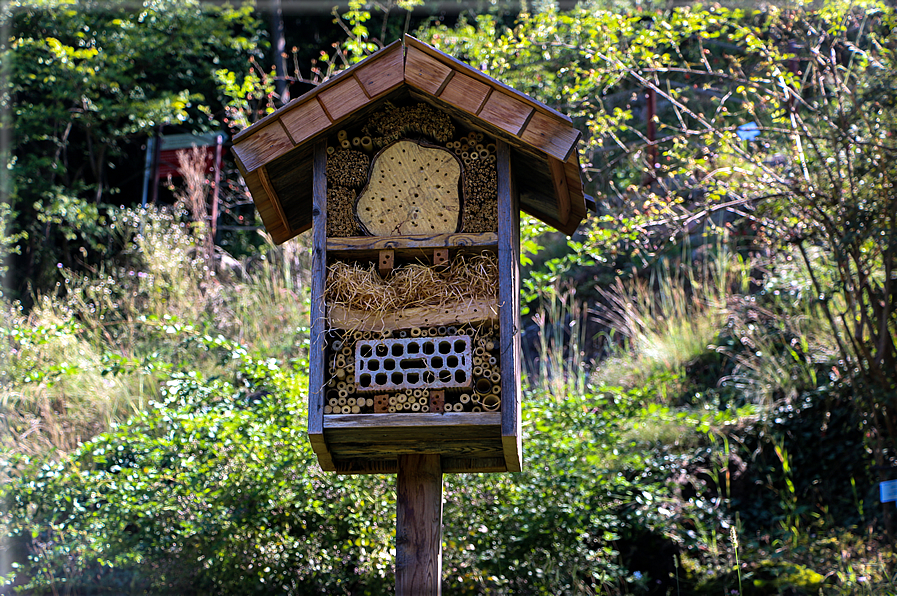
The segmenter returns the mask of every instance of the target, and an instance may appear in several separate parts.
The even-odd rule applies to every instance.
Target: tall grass
[[[139,411],[159,395],[160,384],[173,370],[189,370],[208,377],[221,373],[220,355],[201,348],[202,339],[219,335],[237,341],[259,356],[286,359],[296,354],[308,327],[307,249],[296,240],[278,248],[270,244],[261,256],[241,261],[219,258],[232,264],[227,271],[209,262],[194,235],[194,230],[169,210],[122,210],[113,215],[114,237],[120,248],[120,258],[102,270],[81,274],[61,269],[57,292],[36,297],[34,308],[26,315],[15,305],[3,304],[0,332],[5,360],[0,379],[0,420],[4,450],[31,454],[68,450]]]
[[[583,394],[588,381],[591,364],[586,357],[586,343],[587,313],[581,302],[576,296],[576,287],[556,281],[553,285],[539,289],[539,305],[533,317],[539,331],[539,347],[534,380],[538,389],[549,393],[557,399],[561,399],[569,393]]]

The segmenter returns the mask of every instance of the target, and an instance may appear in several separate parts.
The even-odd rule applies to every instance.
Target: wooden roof
[[[464,125],[507,142],[512,147],[512,170],[523,210],[568,235],[573,233],[587,213],[576,146],[581,135],[567,116],[408,35],[250,126],[234,137],[233,152],[267,230],[279,244],[312,227],[312,163],[314,143],[338,129],[359,123],[387,100],[408,96],[445,111]]]

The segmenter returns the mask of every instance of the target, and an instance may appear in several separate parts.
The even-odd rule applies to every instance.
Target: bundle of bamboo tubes
[[[443,144],[454,136],[454,127],[448,114],[434,109],[425,103],[402,107],[397,107],[387,101],[383,109],[373,114],[362,130],[363,136],[369,136],[374,146],[381,147],[406,136],[411,133],[416,133],[430,138]]]
[[[362,234],[354,215],[355,192],[348,188],[336,187],[329,187],[327,191],[327,214],[326,225],[328,237],[343,237],[358,236]]]
[[[362,188],[367,182],[370,159],[363,151],[350,149],[337,149],[328,155],[326,173],[328,187]],[[351,145],[351,141],[345,141]]]
[[[497,231],[498,222],[497,183],[497,175],[495,164],[480,160],[465,166],[464,186],[465,190],[465,202],[462,214],[462,230],[469,233]]]

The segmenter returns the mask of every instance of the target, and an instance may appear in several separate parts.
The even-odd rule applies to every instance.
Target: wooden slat
[[[478,117],[514,135],[518,135],[533,112],[534,108],[503,92],[494,91],[489,97],[479,113]]]
[[[501,422],[501,415],[497,412],[446,412],[441,414],[431,413],[356,414],[336,414],[324,416],[324,428],[330,431],[345,429],[374,428],[386,430],[391,428],[408,429],[415,427],[428,428],[435,432],[442,427],[463,428],[498,427]]]
[[[397,473],[397,458],[380,460],[382,459],[353,458],[353,459],[335,460],[336,473],[345,475],[362,474],[393,474]]]
[[[244,172],[240,166],[243,177],[261,217],[266,230],[272,237],[275,243],[280,243],[290,238],[283,220],[277,209],[268,196],[261,181],[259,170],[252,172]]]
[[[332,122],[326,114],[317,98],[311,98],[310,100],[283,114],[280,119],[295,144],[301,143],[330,126]]]
[[[571,127],[568,123],[559,121],[542,113],[537,111],[530,120],[521,136],[521,140],[557,159],[562,162],[566,160],[581,136],[580,131]]]
[[[319,141],[314,147],[313,168],[313,223],[310,320],[311,326],[311,343],[309,357],[308,438],[313,446],[318,445],[317,454],[319,450],[327,451],[327,447],[323,437],[323,417],[325,381],[325,350],[326,346],[325,327],[324,297],[326,274],[326,214],[327,194],[326,171],[326,141]],[[332,468],[332,460],[322,459],[319,454],[319,462],[323,467],[329,464]]]
[[[519,264],[519,201],[512,176],[510,146],[500,140],[497,144],[498,225],[499,243],[499,273],[501,281],[499,290],[500,318],[500,356],[502,399],[501,411],[502,421],[502,439],[506,463],[508,471],[519,472],[522,468],[520,358],[521,354],[520,345],[519,309],[520,291]]]
[[[284,222],[285,232],[288,237],[292,237],[292,228],[287,217],[276,191],[273,187],[269,178],[266,167],[262,167],[257,170],[259,176],[259,180],[276,211],[280,219]]]
[[[465,441],[449,439],[435,439],[429,436],[403,440],[374,440],[362,435],[356,442],[335,442],[326,434],[329,453],[335,461],[340,459],[363,458],[375,459],[410,454],[438,453],[456,457],[482,458],[503,456],[503,437],[497,437],[490,439],[472,439]]]
[[[483,104],[491,89],[488,85],[469,76],[456,72],[439,96],[443,100],[463,110],[472,114],[476,114]]]
[[[561,119],[573,123],[570,118],[539,101],[475,69],[469,65],[407,34],[404,37],[404,42],[409,51],[413,48],[425,53],[434,59],[451,68],[457,73],[463,73],[483,82],[497,90],[501,90],[514,96],[535,108],[545,111]]]
[[[383,93],[388,92],[404,82],[404,57],[403,48],[400,42],[395,42],[384,48],[382,56],[375,60],[369,59],[359,64],[355,73],[370,97],[374,98]]]
[[[257,130],[250,136],[234,144],[232,148],[248,171],[252,171],[272,160],[282,155],[293,148],[293,144],[284,128],[279,121],[273,121],[269,125]]]
[[[450,456],[441,457],[443,473],[487,473],[506,472],[507,468],[503,457],[472,459],[474,458],[458,458]]]
[[[450,73],[452,69],[415,47],[408,47],[405,64],[405,80],[411,85],[432,95],[436,94]]]
[[[575,150],[567,160],[564,165],[571,201],[571,212],[573,221],[580,220],[587,215],[587,211],[583,189],[581,169],[578,155]]]
[[[340,83],[321,92],[318,97],[329,116],[335,121],[339,120],[365,105],[370,101],[357,79],[352,76],[347,76],[342,78]]]
[[[500,315],[495,300],[470,300],[445,305],[439,308],[430,307],[408,308],[401,311],[386,313],[372,313],[368,311],[357,311],[338,306],[330,307],[328,315],[329,322],[332,328],[366,331],[377,331],[407,329],[415,327],[450,325],[472,322],[494,321]]]
[[[495,246],[497,242],[497,234],[493,232],[484,233],[465,233],[449,234],[370,237],[327,238],[327,251],[332,254],[336,251],[380,250],[389,249],[424,249],[448,247],[483,246]]]
[[[555,195],[557,202],[557,207],[558,219],[566,226],[570,218],[571,204],[564,163],[553,158],[549,158],[549,165],[555,190]]]

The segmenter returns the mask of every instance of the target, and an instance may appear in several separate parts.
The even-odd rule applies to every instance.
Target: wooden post
[[[442,475],[440,455],[436,454],[398,455],[397,496],[396,568],[396,596],[441,596],[441,539],[442,517]]]

